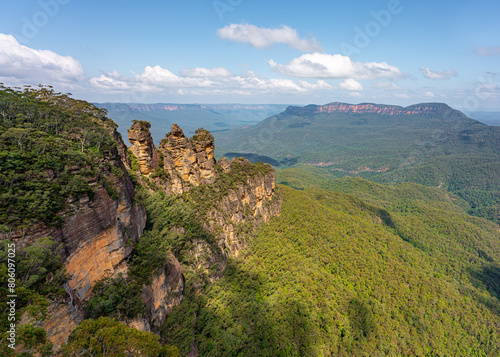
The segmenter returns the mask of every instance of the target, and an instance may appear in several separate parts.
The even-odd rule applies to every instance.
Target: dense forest
[[[283,187],[284,202],[282,215],[258,231],[244,256],[231,260],[222,279],[209,286],[202,296],[188,296],[185,302],[173,310],[163,329],[170,342],[185,350],[188,335],[196,342],[202,355],[279,356],[348,356],[403,355],[426,356],[494,356],[500,347],[499,322],[499,227],[486,220],[469,216],[455,203],[456,199],[439,191],[412,184],[390,187],[358,179],[349,179],[339,183],[339,190],[351,190],[367,195],[361,199],[353,195],[317,189],[296,190]]]

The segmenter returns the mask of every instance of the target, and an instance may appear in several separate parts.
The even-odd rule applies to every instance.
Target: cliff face
[[[83,311],[73,306],[81,305],[83,300],[89,297],[92,288],[98,280],[109,274],[113,276],[120,272],[126,274],[127,270],[126,260],[132,251],[133,243],[137,241],[142,234],[146,221],[146,213],[144,207],[133,202],[134,188],[126,173],[120,178],[115,177],[111,182],[118,192],[119,198],[114,201],[103,187],[98,187],[92,199],[84,198],[70,204],[71,214],[65,215],[64,223],[61,229],[51,235],[65,244],[65,266],[70,279],[68,283],[72,296],[73,303],[52,302],[49,308],[49,319],[43,323],[48,338],[56,347],[65,342],[72,331],[83,318]]]
[[[272,171],[265,174],[247,178],[245,183],[238,184],[236,188],[229,190],[227,195],[223,196],[221,200],[207,213],[208,229],[213,232],[222,230],[220,237],[221,241],[218,245],[228,249],[230,255],[238,255],[239,251],[246,245],[246,235],[242,231],[242,226],[248,223],[254,230],[261,224],[269,221],[272,217],[280,214],[281,207],[281,203],[275,192],[275,173]],[[252,165],[247,160],[239,158],[228,162],[227,159],[221,160],[219,164],[225,173],[229,173],[236,166]]]
[[[180,194],[188,190],[190,186],[197,186],[201,184],[212,184],[215,178],[214,164],[215,166],[214,151],[214,143],[213,138],[209,132],[204,130],[198,131],[197,134],[190,139],[186,138],[182,130],[178,125],[174,124],[170,133],[162,140],[159,148],[164,158],[163,164],[166,171],[172,179],[171,189],[173,193]],[[178,178],[183,180],[179,182]]]
[[[104,188],[98,189],[92,201],[79,205],[77,213],[66,219],[63,229],[69,249],[69,255],[66,260],[66,268],[71,277],[69,284],[76,293],[79,299],[84,299],[89,296],[90,290],[97,281],[102,278],[107,270],[113,277],[118,273],[126,273],[127,269],[125,261],[132,251],[132,243],[136,242],[141,235],[145,226],[146,218],[145,208],[133,203],[133,185],[125,174],[122,179],[113,184],[119,189],[119,200],[111,199]]]
[[[64,223],[59,227],[49,227],[42,223],[26,231],[16,231],[2,234],[1,238],[14,241],[21,246],[29,245],[39,238],[50,236],[55,242],[63,244],[63,250],[59,252],[64,260],[64,264],[69,277],[67,301],[52,301],[49,307],[49,318],[40,324],[46,329],[48,338],[56,347],[65,342],[72,331],[83,318],[82,301],[87,298],[96,282],[108,274],[115,275],[121,272],[126,274],[127,270],[126,260],[132,251],[133,243],[137,241],[142,234],[146,221],[146,212],[143,206],[134,202],[134,187],[123,165],[128,160],[121,137],[115,130],[111,135],[119,140],[117,147],[99,162],[95,162],[95,167],[108,168],[99,174],[107,178],[107,183],[114,191],[114,198],[110,197],[107,190],[99,183],[96,177],[88,177],[87,181],[94,190],[91,198],[87,193],[78,198],[70,197],[66,203],[66,208],[59,215]],[[72,174],[79,174],[90,167],[74,167],[69,168]]]
[[[184,280],[181,266],[175,257],[171,255],[167,263],[153,279],[151,284],[144,289],[143,298],[149,308],[148,314],[150,323],[155,331],[159,330],[167,315],[171,311],[173,307],[179,305],[183,298]]]

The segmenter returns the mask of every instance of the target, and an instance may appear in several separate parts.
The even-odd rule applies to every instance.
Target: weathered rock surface
[[[275,174],[272,170],[269,174],[252,177],[248,177],[246,183],[238,185],[236,189],[230,190],[215,207],[207,215],[208,222],[210,231],[215,232],[219,228],[223,230],[219,237],[223,239],[223,243],[218,245],[229,249],[229,254],[236,255],[246,245],[245,234],[241,232],[240,227],[248,222],[255,229],[261,224],[269,221],[271,217],[279,215],[281,210],[281,202],[275,191]],[[231,171],[231,163],[236,162],[241,165],[251,165],[246,159],[236,158],[230,162],[225,163],[222,159],[219,163],[226,172]]]
[[[92,200],[79,205],[77,212],[66,218],[63,227],[54,233],[53,237],[66,244],[66,254],[65,267],[70,278],[68,285],[71,290],[73,303],[52,302],[49,306],[49,319],[41,324],[47,330],[47,337],[54,345],[56,349],[65,342],[73,330],[83,319],[83,312],[75,307],[88,297],[93,286],[99,280],[108,274],[126,273],[127,267],[125,260],[131,253],[133,247],[127,242],[134,242],[141,236],[146,220],[146,214],[143,207],[133,203],[133,186],[125,174],[122,180],[116,183],[120,193],[120,198],[116,201],[112,200],[103,188],[98,189]]]
[[[207,130],[199,130],[190,140],[185,136],[182,130],[177,124],[173,124],[171,130],[161,142],[158,150],[154,144],[149,129],[150,123],[135,121],[128,133],[129,140],[132,145],[130,149],[138,161],[140,172],[139,181],[146,186],[151,182],[163,188],[166,193],[182,194],[194,186],[213,183],[215,179],[214,141],[212,136]],[[157,168],[164,170],[165,176],[157,176]],[[153,171],[156,175],[152,176]]]
[[[169,174],[171,191],[175,194],[180,194],[188,190],[192,186],[197,186],[201,184],[209,184],[214,182],[215,178],[215,174],[214,141],[212,135],[207,130],[200,130],[190,139],[184,136],[182,129],[177,125],[173,123],[171,131],[160,143],[159,149],[164,158],[163,165],[165,171]]]
[[[132,245],[126,243],[134,243],[142,234],[146,220],[146,213],[143,207],[133,203],[133,186],[125,174],[122,179],[114,183],[120,194],[119,199],[115,201],[111,199],[104,188],[98,189],[94,196],[93,200],[79,206],[75,214],[66,218],[62,231],[63,241],[67,247],[66,269],[71,278],[69,282],[70,287],[75,290],[79,299],[85,299],[88,295],[94,284],[106,274],[126,273],[127,268],[124,260],[129,256],[132,250]]]
[[[216,162],[214,158],[214,140],[212,136],[209,132],[205,130],[197,131],[197,134],[191,138],[191,143],[193,144],[196,157],[196,161],[198,165],[200,173],[201,183],[210,184],[214,182],[215,178],[215,172],[214,167]]]
[[[58,252],[64,260],[66,270],[69,276],[67,291],[69,301],[51,301],[47,320],[40,323],[46,330],[48,339],[57,347],[66,341],[71,332],[83,318],[82,301],[88,297],[91,289],[96,282],[108,274],[126,273],[127,269],[126,261],[132,250],[132,245],[142,234],[146,221],[146,212],[143,206],[134,202],[134,187],[123,166],[123,158],[119,153],[120,142],[118,147],[101,160],[118,169],[124,173],[118,177],[108,172],[100,173],[108,177],[108,182],[116,191],[117,195],[116,199],[112,199],[104,187],[99,185],[96,178],[88,178],[89,184],[95,188],[92,199],[87,195],[69,199],[65,209],[58,214],[64,219],[61,227],[49,227],[42,223],[28,230],[3,233],[0,238],[14,241],[20,246],[28,245],[40,238],[50,236],[64,247]],[[79,174],[83,168],[77,166],[69,168],[71,173]]]
[[[214,142],[213,137],[207,130],[199,129],[192,138],[188,139],[177,124],[173,124],[171,130],[161,142],[159,148],[163,161],[160,166],[165,172],[167,179],[163,180],[149,175],[148,179],[153,180],[157,186],[163,187],[165,192],[179,195],[188,191],[192,188],[204,184],[212,184],[217,180],[216,165],[223,174],[230,173],[232,164],[247,166],[251,165],[246,159],[234,159],[230,162],[224,157],[217,163],[214,157]],[[248,224],[256,227],[280,212],[281,202],[273,199],[275,191],[275,175],[272,171],[268,174],[249,177],[245,183],[238,185],[236,189],[229,190],[212,211],[208,212],[206,229],[212,232],[223,232],[218,236],[220,248],[225,252],[227,247],[230,254],[236,254],[246,244],[244,234],[240,233],[243,225]],[[193,249],[193,254],[198,262],[198,257],[206,256],[207,248],[201,243]],[[142,126],[141,137],[141,142],[152,143],[149,126]],[[207,269],[212,262],[201,259],[199,265]],[[137,122],[128,133],[137,132]],[[225,261],[220,261],[221,270],[225,265]],[[131,141],[135,147],[137,139]],[[151,151],[156,151],[153,144]],[[139,180],[145,180],[142,175]]]
[[[164,322],[166,317],[173,307],[179,305],[183,298],[184,280],[181,266],[175,257],[172,255],[166,265],[153,278],[151,285],[146,287],[143,294],[143,298],[149,308],[148,313],[150,317],[149,319],[154,330],[158,330]]]
[[[70,302],[64,301],[54,301],[49,306],[48,311],[49,319],[43,322],[41,325],[47,332],[47,338],[53,345],[53,350],[58,350],[67,340],[70,334],[83,319],[83,314],[79,309]]]
[[[117,128],[113,128],[108,131],[117,144],[117,151],[123,163],[127,168],[131,168],[131,161],[129,156],[127,152],[127,147],[125,144],[121,135],[116,129]]]
[[[140,168],[141,174],[147,175],[154,171],[159,166],[159,156],[149,131],[150,125],[149,123],[140,121],[135,121],[128,133],[128,140],[132,145],[130,149],[138,161]]]
[[[48,318],[42,321],[34,321],[25,311],[18,325],[22,325],[30,323],[37,327],[43,327],[47,333],[46,337],[53,345],[53,350],[56,351],[66,342],[70,334],[84,318],[84,314],[83,309],[73,292],[69,290],[69,286],[65,285],[68,295],[66,299],[60,298],[51,301],[47,309],[47,314]]]

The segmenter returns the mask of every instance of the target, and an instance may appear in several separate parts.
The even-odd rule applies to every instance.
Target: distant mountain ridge
[[[260,104],[250,105],[244,104],[189,104],[167,103],[155,103],[151,104],[143,103],[113,103],[108,102],[104,103],[95,103],[104,108],[115,108],[118,110],[124,110],[129,107],[131,110],[140,112],[143,111],[165,111],[202,110],[242,110],[240,109],[249,110],[262,110],[271,109],[277,107],[281,108],[284,105],[264,104],[266,105]]]
[[[119,125],[118,129],[123,137],[127,136],[126,128],[130,127],[132,119],[149,121],[153,128],[151,133],[154,141],[157,145],[164,135],[174,123],[181,125],[187,135],[194,135],[196,130],[202,127],[212,132],[223,131],[242,126],[255,124],[270,116],[281,112],[286,109],[287,105],[273,104],[193,104],[171,103],[108,103],[93,103],[98,107],[108,110],[108,116]]]
[[[286,109],[285,113],[300,115],[307,115],[319,113],[354,113],[359,114],[370,113],[374,113],[386,115],[399,115],[404,114],[408,115],[425,114],[438,114],[447,113],[454,114],[461,113],[465,118],[465,115],[459,111],[453,109],[446,104],[442,103],[425,103],[417,104],[405,107],[390,105],[382,105],[371,103],[350,104],[339,102],[334,102],[324,105],[310,105],[303,107],[291,106]]]
[[[217,156],[226,155],[232,157],[243,156],[251,160],[255,158],[279,167],[284,167],[300,164],[326,168],[334,177],[357,176],[380,182],[414,182],[448,189],[471,204],[470,212],[494,220],[500,220],[500,127],[486,125],[443,103],[421,103],[405,107],[367,103],[353,104],[333,102],[323,105],[309,105],[304,107],[290,106],[283,112],[268,118],[255,125],[214,134],[218,149]]]

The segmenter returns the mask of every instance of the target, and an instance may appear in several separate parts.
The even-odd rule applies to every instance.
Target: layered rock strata
[[[129,140],[132,145],[131,150],[139,163],[141,176],[140,180],[147,185],[147,180],[152,181],[163,188],[167,193],[182,194],[194,186],[213,183],[215,179],[214,139],[208,131],[201,129],[189,140],[178,125],[173,124],[171,130],[161,142],[157,150],[154,144],[149,129],[149,123],[135,121],[128,133]],[[165,176],[161,177],[163,171]],[[157,169],[160,168],[159,175]]]
[[[82,301],[87,298],[96,282],[106,276],[127,272],[126,260],[132,251],[134,244],[142,234],[146,221],[146,212],[143,206],[134,202],[134,187],[126,172],[124,164],[129,160],[121,137],[114,129],[110,134],[117,142],[118,146],[99,161],[94,163],[96,167],[109,168],[99,174],[106,177],[108,183],[115,190],[116,198],[111,198],[107,191],[98,181],[97,177],[87,177],[88,185],[93,188],[92,198],[87,194],[77,198],[73,197],[69,198],[63,211],[58,213],[63,222],[60,227],[48,226],[42,223],[26,231],[17,231],[1,234],[0,238],[15,241],[18,246],[30,245],[39,238],[50,236],[62,249],[57,252],[62,256],[69,279],[67,289],[68,294],[67,299],[51,301],[47,320],[39,323],[46,329],[48,338],[56,348],[66,341],[69,335],[83,318]],[[81,167],[75,166],[67,169],[71,174],[78,175],[92,167]],[[112,174],[112,166],[119,175]]]
[[[139,165],[140,173],[144,175],[148,175],[156,169],[158,168],[159,162],[159,156],[149,131],[150,125],[148,122],[138,121],[134,121],[132,126],[128,133],[128,137],[129,141],[132,145],[130,149],[138,161]]]
[[[245,234],[241,233],[242,225],[248,223],[255,229],[261,224],[269,221],[272,217],[280,214],[281,206],[281,200],[276,196],[275,185],[275,175],[274,171],[270,171],[269,173],[247,178],[245,183],[237,185],[235,189],[229,190],[227,195],[225,195],[207,215],[208,225],[210,231],[215,232],[221,229],[220,238],[221,240],[219,244],[224,250],[228,250],[230,255],[238,255],[238,253],[246,244]],[[224,157],[218,164],[226,174],[232,170],[232,166],[240,166],[251,165],[246,159],[236,158],[229,162]]]

